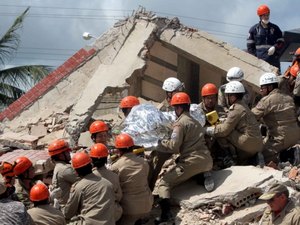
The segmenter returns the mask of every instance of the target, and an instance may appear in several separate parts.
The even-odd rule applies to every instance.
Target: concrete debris
[[[33,135],[30,135],[22,133],[18,133],[8,132],[10,133],[5,133],[1,135],[0,136],[0,142],[2,145],[14,148],[21,149],[34,149],[37,147],[38,137]]]

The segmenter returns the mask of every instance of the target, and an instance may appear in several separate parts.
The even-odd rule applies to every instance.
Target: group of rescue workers
[[[261,76],[259,83],[261,96],[260,100],[246,83],[242,69],[235,67],[228,70],[226,77],[228,83],[217,88],[215,84],[207,83],[201,89],[202,102],[198,106],[207,119],[203,127],[189,112],[191,101],[181,81],[174,77],[167,78],[164,82],[162,88],[166,93],[166,99],[156,107],[163,112],[175,112],[176,116],[171,136],[166,139],[160,140],[149,156],[140,157],[139,150],[142,146],[136,146],[130,134],[120,133],[112,139],[110,126],[103,121],[94,121],[89,128],[94,145],[89,148],[76,151],[70,148],[66,140],[58,139],[48,145],[48,152],[54,165],[51,185],[42,182],[43,178],[35,175],[33,163],[26,157],[19,157],[14,163],[2,162],[1,167],[0,194],[1,224],[39,224],[56,225],[71,224],[140,225],[146,222],[155,202],[161,206],[161,214],[153,224],[163,224],[174,220],[170,206],[171,190],[176,186],[191,178],[195,178],[209,191],[214,190],[214,181],[211,175],[212,170],[227,168],[233,165],[277,165],[285,151],[295,145],[300,139],[299,115],[300,95],[300,47],[294,52],[295,59],[283,76],[268,72]],[[270,213],[265,213],[262,219],[262,224],[272,224],[289,202],[288,191],[284,185],[276,184],[260,198],[268,201]],[[132,108],[141,103],[136,96],[127,96],[120,102],[120,107],[126,118],[129,114]],[[300,208],[289,206],[288,217],[283,216],[279,219],[283,221],[287,218],[293,218],[294,222],[288,221],[284,224],[300,224]],[[269,16],[270,10],[264,5],[259,7],[258,14],[262,20]],[[282,201],[282,207],[276,207],[280,203],[271,204],[276,201]],[[250,28],[256,32],[262,32],[258,28]],[[254,44],[249,37],[248,45]],[[1,213],[6,210],[5,218]],[[256,47],[257,52],[263,50]],[[251,34],[254,38],[256,34]]]

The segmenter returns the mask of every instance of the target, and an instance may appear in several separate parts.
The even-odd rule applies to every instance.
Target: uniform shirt
[[[46,205],[40,205],[35,207],[28,210],[28,214],[30,215],[32,222],[31,220],[32,225],[65,225],[66,223],[64,216],[61,211],[48,204],[44,204]]]
[[[281,212],[280,214],[276,216],[272,213],[270,208],[269,207],[265,210],[263,215],[259,223],[259,225],[300,225],[300,208],[295,206],[293,202],[290,201],[286,206]]]
[[[208,170],[210,170],[212,166],[212,160],[210,156],[209,150],[205,144],[204,134],[204,130],[198,121],[191,117],[188,112],[183,112],[174,123],[173,127],[173,131],[171,137],[171,139],[163,140],[161,144],[166,148],[164,151],[175,154],[179,154],[177,159],[178,163],[183,163],[192,164],[196,163],[201,162],[204,156],[208,156],[207,165]]]
[[[118,174],[123,196],[120,203],[123,209],[123,215],[133,215],[144,214],[148,213],[152,209],[153,197],[148,184],[149,164],[142,158],[137,156],[133,153],[125,153],[112,165],[111,169]]]
[[[95,174],[91,173],[82,178],[78,181],[73,184],[71,189],[69,198],[66,204],[64,209],[64,213],[66,220],[69,220],[73,217],[78,217],[78,224],[91,225],[115,225],[114,215],[111,210],[114,208],[115,199],[112,184],[104,178],[98,177]]]
[[[227,115],[224,109],[225,108],[217,104],[213,110],[215,110],[217,113],[220,119],[221,118],[225,118]],[[202,110],[205,115],[210,112],[205,106],[204,102],[201,102],[199,105],[200,109]],[[207,119],[206,117],[206,121],[205,126],[210,126],[210,124]]]
[[[74,170],[71,166],[71,165],[66,163],[62,161],[56,161],[55,164],[52,181],[54,189],[55,188],[61,188],[62,192],[62,196],[58,199],[61,206],[64,206],[67,202],[72,184],[76,182],[78,179],[77,175],[76,175]]]
[[[284,94],[278,89],[274,89],[266,96],[261,99],[256,106],[252,110],[257,120],[262,119],[268,128],[268,134],[271,140],[275,142],[282,143],[282,146],[285,148],[289,147],[297,143],[297,142],[300,137],[300,129],[297,123],[295,108],[295,105],[292,98],[288,95]]]
[[[23,203],[27,209],[31,208],[33,205],[29,198],[29,190],[27,190],[23,182],[18,177],[16,180],[15,178],[15,183],[14,185],[16,189],[15,193],[19,201]]]
[[[243,101],[250,107],[255,103],[255,95],[251,87],[243,82],[242,83],[245,89],[245,93],[243,97]],[[218,105],[219,105],[227,109],[229,107],[227,103],[226,98],[225,92],[226,84],[222,84],[218,90]]]
[[[224,122],[215,126],[214,135],[216,137],[225,137],[229,139],[229,141],[239,149],[254,155],[257,151],[258,152],[262,150],[262,137],[260,132],[259,125],[256,119],[248,107],[242,100],[238,100],[230,106],[227,118]],[[255,146],[255,148],[252,147]]]
[[[30,225],[30,221],[29,216],[24,205],[20,202],[16,201],[14,201],[8,198],[3,198],[5,199],[0,199],[0,223],[4,225]]]
[[[273,46],[275,46],[276,43],[285,41],[284,40],[282,34],[282,32],[278,26],[272,23],[268,23],[266,28],[264,28],[261,24],[261,22],[258,23],[251,27],[249,31],[249,35],[247,41],[247,48],[249,53],[255,56],[260,59],[264,60],[270,64],[277,67],[278,68],[280,68],[279,56],[278,52],[274,51],[276,52],[272,55],[270,57],[268,54],[268,49]]]
[[[120,207],[120,202],[122,198],[122,192],[120,184],[118,175],[110,170],[106,169],[104,166],[100,168],[95,168],[93,169],[93,173],[97,176],[105,178],[107,180],[112,183],[114,191],[115,197],[115,216],[116,222],[121,216],[123,211],[121,205]]]

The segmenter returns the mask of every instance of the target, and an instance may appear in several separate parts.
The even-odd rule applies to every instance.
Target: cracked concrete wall
[[[156,26],[155,24],[149,24],[145,21],[141,20],[135,25],[135,29],[131,31],[130,36],[126,37],[126,43],[122,46],[121,50],[116,53],[115,57],[110,57],[112,60],[111,64],[102,64],[99,66],[86,86],[77,102],[72,108],[69,118],[69,122],[66,127],[66,131],[71,135],[71,146],[77,143],[80,133],[85,127],[98,105],[101,101],[107,87],[115,87],[127,89],[129,85],[124,81],[134,73],[134,71],[142,69],[145,65],[145,61],[138,55],[144,47],[144,42],[151,34]],[[110,61],[106,62],[110,63]]]
[[[160,36],[160,40],[173,48],[178,48],[178,51],[182,51],[181,54],[190,59],[197,62],[201,65],[209,65],[217,67],[224,72],[223,76],[225,76],[227,70],[234,66],[238,66],[242,68],[245,74],[245,80],[258,92],[258,86],[259,78],[263,73],[272,71],[276,72],[277,68],[274,67],[262,60],[260,60],[253,56],[224,42],[218,40],[212,36],[204,32],[200,31],[192,31],[194,32],[167,29],[162,32]]]

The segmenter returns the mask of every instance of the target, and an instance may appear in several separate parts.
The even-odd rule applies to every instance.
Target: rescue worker
[[[62,139],[58,139],[49,144],[48,149],[48,153],[52,160],[55,165],[53,173],[52,182],[53,189],[51,191],[50,199],[52,203],[56,198],[61,208],[63,208],[67,201],[69,197],[71,185],[76,182],[78,178],[73,168],[71,167],[70,162],[71,158],[70,153],[71,150],[69,146],[68,142]]]
[[[171,189],[189,179],[195,175],[211,170],[213,164],[211,156],[209,151],[205,144],[204,135],[204,130],[198,121],[189,115],[189,108],[191,103],[189,95],[183,92],[178,92],[171,98],[171,105],[174,107],[177,118],[173,125],[173,131],[170,139],[164,139],[157,144],[165,148],[160,147],[156,150],[172,153],[172,157],[164,163],[163,167],[155,186],[153,193],[154,195],[158,195],[160,199],[159,203],[161,208],[161,216],[155,220],[155,224],[162,224],[165,222],[173,220],[170,211],[170,205]]]
[[[119,106],[123,113],[125,117],[127,117],[133,107],[140,104],[140,103],[137,97],[133,96],[127,96],[123,98],[120,103],[120,106]]]
[[[168,77],[163,83],[162,89],[166,92],[166,97],[157,107],[160,111],[165,112],[173,112],[174,108],[170,105],[170,103],[172,96],[178,92],[180,92],[184,91],[184,83],[182,82],[178,79],[174,77]],[[149,157],[149,164],[150,168],[149,175],[149,186],[152,191],[153,189],[156,181],[159,173],[160,173],[162,167],[166,160],[170,158],[172,154],[170,153],[163,152],[159,151],[152,151]]]
[[[91,135],[91,139],[92,139],[94,143],[101,143],[107,146],[109,137],[108,130],[109,132],[109,129],[106,123],[102,121],[96,120],[90,125],[89,130],[89,131]]]
[[[163,83],[162,89],[166,92],[166,97],[157,107],[160,111],[165,112],[174,111],[173,107],[170,105],[171,99],[172,97],[175,93],[184,91],[184,83],[182,82],[178,79],[174,77],[168,77]]]
[[[69,224],[80,225],[78,224],[95,225],[115,225],[114,215],[111,211],[114,207],[115,199],[112,184],[104,178],[97,176],[92,172],[92,161],[88,154],[84,152],[76,152],[72,158],[72,165],[78,175],[81,179],[73,184],[71,190],[69,198],[66,204],[63,212],[68,223]]]
[[[61,211],[55,208],[49,204],[49,200],[50,194],[47,187],[44,183],[41,182],[36,184],[31,188],[30,193],[30,200],[34,203],[34,207],[28,210],[28,214],[30,215],[31,223],[33,225],[65,225],[66,223],[64,216]]]
[[[289,70],[289,72],[284,74],[284,75],[278,77],[279,81],[279,88],[282,92],[283,93],[290,95],[292,98],[293,96],[293,92],[295,85],[295,81],[300,70],[299,71],[299,66],[296,64],[294,64]]]
[[[278,163],[278,156],[280,152],[296,144],[300,137],[300,129],[297,123],[295,108],[295,105],[292,98],[288,95],[282,93],[278,88],[278,78],[275,74],[271,73],[264,73],[260,78],[260,91],[263,97],[258,103],[252,110],[252,111],[256,118],[258,120],[262,119],[264,124],[267,126],[267,135],[264,141],[264,146],[263,153],[266,163],[273,161],[274,163]]]
[[[260,5],[257,9],[257,14],[259,17],[260,21],[256,24],[250,28],[248,37],[247,42],[247,46],[248,52],[258,58],[263,60],[276,67],[280,70],[280,60],[279,62],[280,51],[283,49],[284,43],[282,32],[278,26],[270,22],[269,23],[270,13],[270,8],[266,5]]]
[[[277,182],[279,183],[273,183],[264,194],[258,198],[267,202],[268,206],[265,210],[262,217],[259,222],[260,225],[271,225],[275,224],[290,225],[300,225],[300,207],[295,205],[295,204],[289,197],[289,192],[287,188],[284,184]]]
[[[13,186],[15,182],[15,175],[13,169],[14,169],[14,165],[8,162],[2,162],[0,166],[0,172],[4,179],[7,186]]]
[[[235,147],[237,156],[237,163],[242,165],[250,163],[251,158],[255,156],[255,154],[262,151],[263,144],[258,122],[254,116],[251,112],[249,108],[242,99],[245,92],[243,84],[238,81],[230,81],[226,86],[225,93],[228,99],[230,106],[228,114],[226,119],[223,123],[217,124],[206,129],[206,134],[213,136],[217,138],[225,138],[229,143]]]
[[[18,200],[22,202],[26,207],[28,209],[32,207],[33,206],[30,201],[29,196],[29,192],[32,186],[35,184],[36,180],[34,179],[35,175],[35,170],[32,163],[27,157],[23,156],[24,157],[18,157],[15,162],[14,171],[15,176],[17,176],[15,182],[16,193]]]
[[[224,109],[221,105],[218,104],[218,91],[217,87],[213,84],[212,83],[208,83],[204,85],[201,90],[202,101],[199,105],[199,106],[205,115],[213,111],[216,111],[218,115],[219,119],[221,117],[226,117],[226,113]],[[207,116],[205,126],[207,126],[211,125],[209,121],[207,120]]]
[[[14,191],[13,187],[7,187],[7,186],[1,174],[0,176],[0,218],[1,224],[5,225],[14,224],[31,225],[29,218],[29,216],[25,207],[21,202],[12,200],[10,196]]]
[[[142,220],[148,215],[152,208],[153,201],[153,197],[149,188],[147,179],[149,170],[148,164],[143,158],[136,156],[133,152],[134,143],[132,138],[127,134],[123,133],[115,137],[115,147],[119,150],[121,157],[113,164],[111,169],[118,174],[123,196],[120,203],[123,209],[123,214],[121,218],[117,223],[117,225],[136,225],[141,224]]]
[[[217,87],[213,84],[211,83],[207,83],[202,87],[201,91],[202,101],[199,105],[200,108],[206,117],[206,121],[204,127],[207,127],[221,122],[219,118],[221,118],[221,121],[225,119],[227,115],[223,107],[217,104],[218,98],[218,91]],[[230,166],[234,163],[229,162],[228,154],[226,149],[221,149],[221,147],[216,138],[206,135],[205,136],[205,141],[207,146],[211,153],[214,163],[214,169],[222,168]],[[216,117],[218,118],[216,121],[212,120],[213,115],[209,115],[215,113],[216,112]]]
[[[252,90],[251,87],[243,82],[244,77],[244,73],[241,68],[237,67],[233,67],[229,69],[226,75],[226,79],[228,82],[233,81],[240,81],[243,85],[245,89],[245,93],[243,97],[243,101],[250,107],[255,103],[255,95]],[[225,90],[226,84],[224,84],[220,86],[218,92],[218,104],[226,109],[227,112],[230,106],[228,102],[226,100],[225,94]]]
[[[105,165],[107,164],[108,153],[108,149],[105,145],[101,143],[98,143],[92,146],[89,154],[92,160],[93,166],[94,166],[93,171],[93,173],[97,176],[102,177],[106,179],[110,182],[112,183],[115,195],[115,221],[118,221],[121,217],[123,210],[120,204],[120,202],[122,198],[122,192],[120,184],[118,175],[110,170],[107,169]]]

